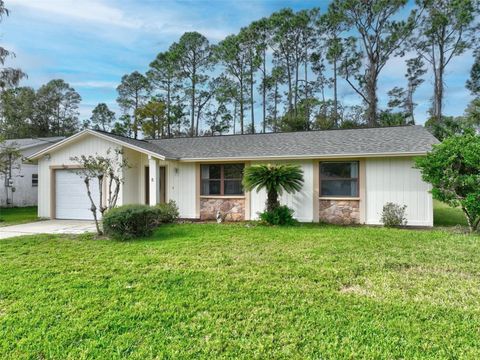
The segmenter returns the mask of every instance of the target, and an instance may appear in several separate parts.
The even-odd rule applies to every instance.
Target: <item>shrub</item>
[[[152,207],[145,205],[126,205],[111,209],[104,214],[103,221],[103,228],[105,235],[109,236],[115,239],[122,240],[127,240],[139,237],[148,236],[152,234],[154,229],[159,225],[158,216],[159,211],[156,207]]]
[[[381,222],[387,227],[403,226],[407,224],[406,214],[406,210],[407,206],[405,205],[401,206],[394,203],[389,202],[384,205],[381,216]]]
[[[293,217],[294,210],[289,208],[288,206],[279,206],[274,209],[270,211],[265,211],[262,213],[260,213],[260,217],[261,221],[271,225],[292,225],[296,223],[296,221]]]
[[[473,131],[468,130],[461,135],[457,135],[446,138],[442,143],[433,146],[433,149],[424,157],[417,158],[416,163],[416,167],[420,169],[424,181],[432,184],[432,194],[434,198],[443,202],[452,207],[461,207],[469,226],[471,232],[480,231],[480,136]]]
[[[175,201],[172,200],[167,203],[160,204],[156,206],[158,219],[160,223],[172,223],[176,221],[178,219],[179,215],[179,210],[175,202]]]

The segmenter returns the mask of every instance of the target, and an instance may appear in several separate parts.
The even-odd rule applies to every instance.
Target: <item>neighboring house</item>
[[[39,216],[55,218],[90,219],[89,205],[83,181],[74,171],[75,163],[70,160],[71,156],[105,154],[109,148],[121,148],[131,167],[124,171],[124,182],[119,197],[119,204],[156,204],[171,200],[177,203],[182,218],[203,219],[214,219],[218,210],[227,215],[226,220],[246,220],[258,218],[258,213],[264,210],[266,191],[248,193],[243,191],[241,183],[243,167],[260,163],[291,163],[300,165],[304,172],[304,182],[302,190],[294,194],[282,194],[280,201],[295,210],[295,217],[302,222],[322,221],[347,224],[356,223],[379,224],[384,203],[391,202],[407,206],[408,226],[433,226],[433,208],[429,185],[422,181],[419,170],[413,168],[414,157],[425,155],[437,141],[426,129],[420,126],[396,127],[299,132],[148,140],[136,140],[98,131],[85,130],[35,154],[31,158],[39,163]]]
[[[30,164],[24,161],[28,157],[64,139],[64,137],[48,137],[44,138],[35,138],[13,139],[7,140],[0,144],[0,147],[16,148],[22,156],[15,161],[12,161],[7,167],[8,174],[4,175],[0,175],[0,206],[30,206],[37,205],[38,173],[36,164]]]

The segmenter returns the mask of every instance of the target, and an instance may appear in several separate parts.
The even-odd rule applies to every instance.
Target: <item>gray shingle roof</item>
[[[208,137],[180,138],[140,141],[143,146],[151,145],[157,148],[151,150],[170,158],[193,159],[238,158],[277,157],[325,156],[340,155],[396,154],[403,153],[424,153],[430,150],[432,145],[438,143],[437,139],[422,126],[401,126],[393,127],[337,130],[279,133],[243,135],[232,135]]]
[[[20,149],[24,149],[30,147],[34,147],[42,145],[45,145],[45,147],[51,146],[53,144],[59,141],[64,139],[66,137],[59,136],[57,137],[51,137],[33,138],[29,138],[11,139],[5,140],[5,145],[9,146],[13,146]]]
[[[152,140],[139,140],[99,131],[98,132],[112,138],[163,156],[172,159],[202,159],[233,158],[292,157],[304,157],[346,156],[384,154],[419,153],[425,153],[431,149],[432,145],[438,143],[437,139],[422,126],[400,126],[394,127],[355,129],[317,131],[217,136],[179,138]]]
[[[58,136],[60,137],[51,137],[33,138],[11,139],[5,140],[5,142],[0,144],[0,148],[5,146],[9,147],[13,147],[19,150],[23,157],[27,157],[31,155],[36,152],[40,151],[51,146],[56,143],[64,139],[65,137]]]
[[[171,158],[175,159],[179,157],[164,148],[161,145],[152,143],[151,141],[135,139],[114,134],[107,132],[97,130],[93,130],[102,134],[112,138],[129,144],[146,150],[155,153],[159,154],[167,158]]]

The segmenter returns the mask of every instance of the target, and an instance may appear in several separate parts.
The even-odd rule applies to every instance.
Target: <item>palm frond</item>
[[[260,164],[247,167],[244,172],[243,185],[247,191],[266,189],[267,192],[273,190],[280,194],[284,191],[288,193],[293,193],[301,190],[303,183],[303,171],[299,165],[285,164]]]

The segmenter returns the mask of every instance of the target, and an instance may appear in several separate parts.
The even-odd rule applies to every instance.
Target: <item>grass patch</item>
[[[463,213],[460,208],[453,208],[444,203],[437,200],[433,200],[434,210],[434,226],[441,226],[448,227],[460,225],[461,226],[468,226],[467,222]]]
[[[324,358],[479,358],[480,304],[480,239],[476,236],[455,234],[442,231],[422,231],[361,227],[344,227],[309,225],[282,228],[238,225],[186,224],[163,226],[151,238],[130,242],[94,240],[90,236],[70,237],[49,235],[0,240],[0,356],[4,358],[49,358],[76,359],[99,358],[119,359],[180,358],[283,358],[287,359]]]
[[[22,207],[4,208],[0,208],[0,226],[4,226],[18,224],[26,223],[38,220],[37,211],[37,206],[31,206],[29,207]]]

